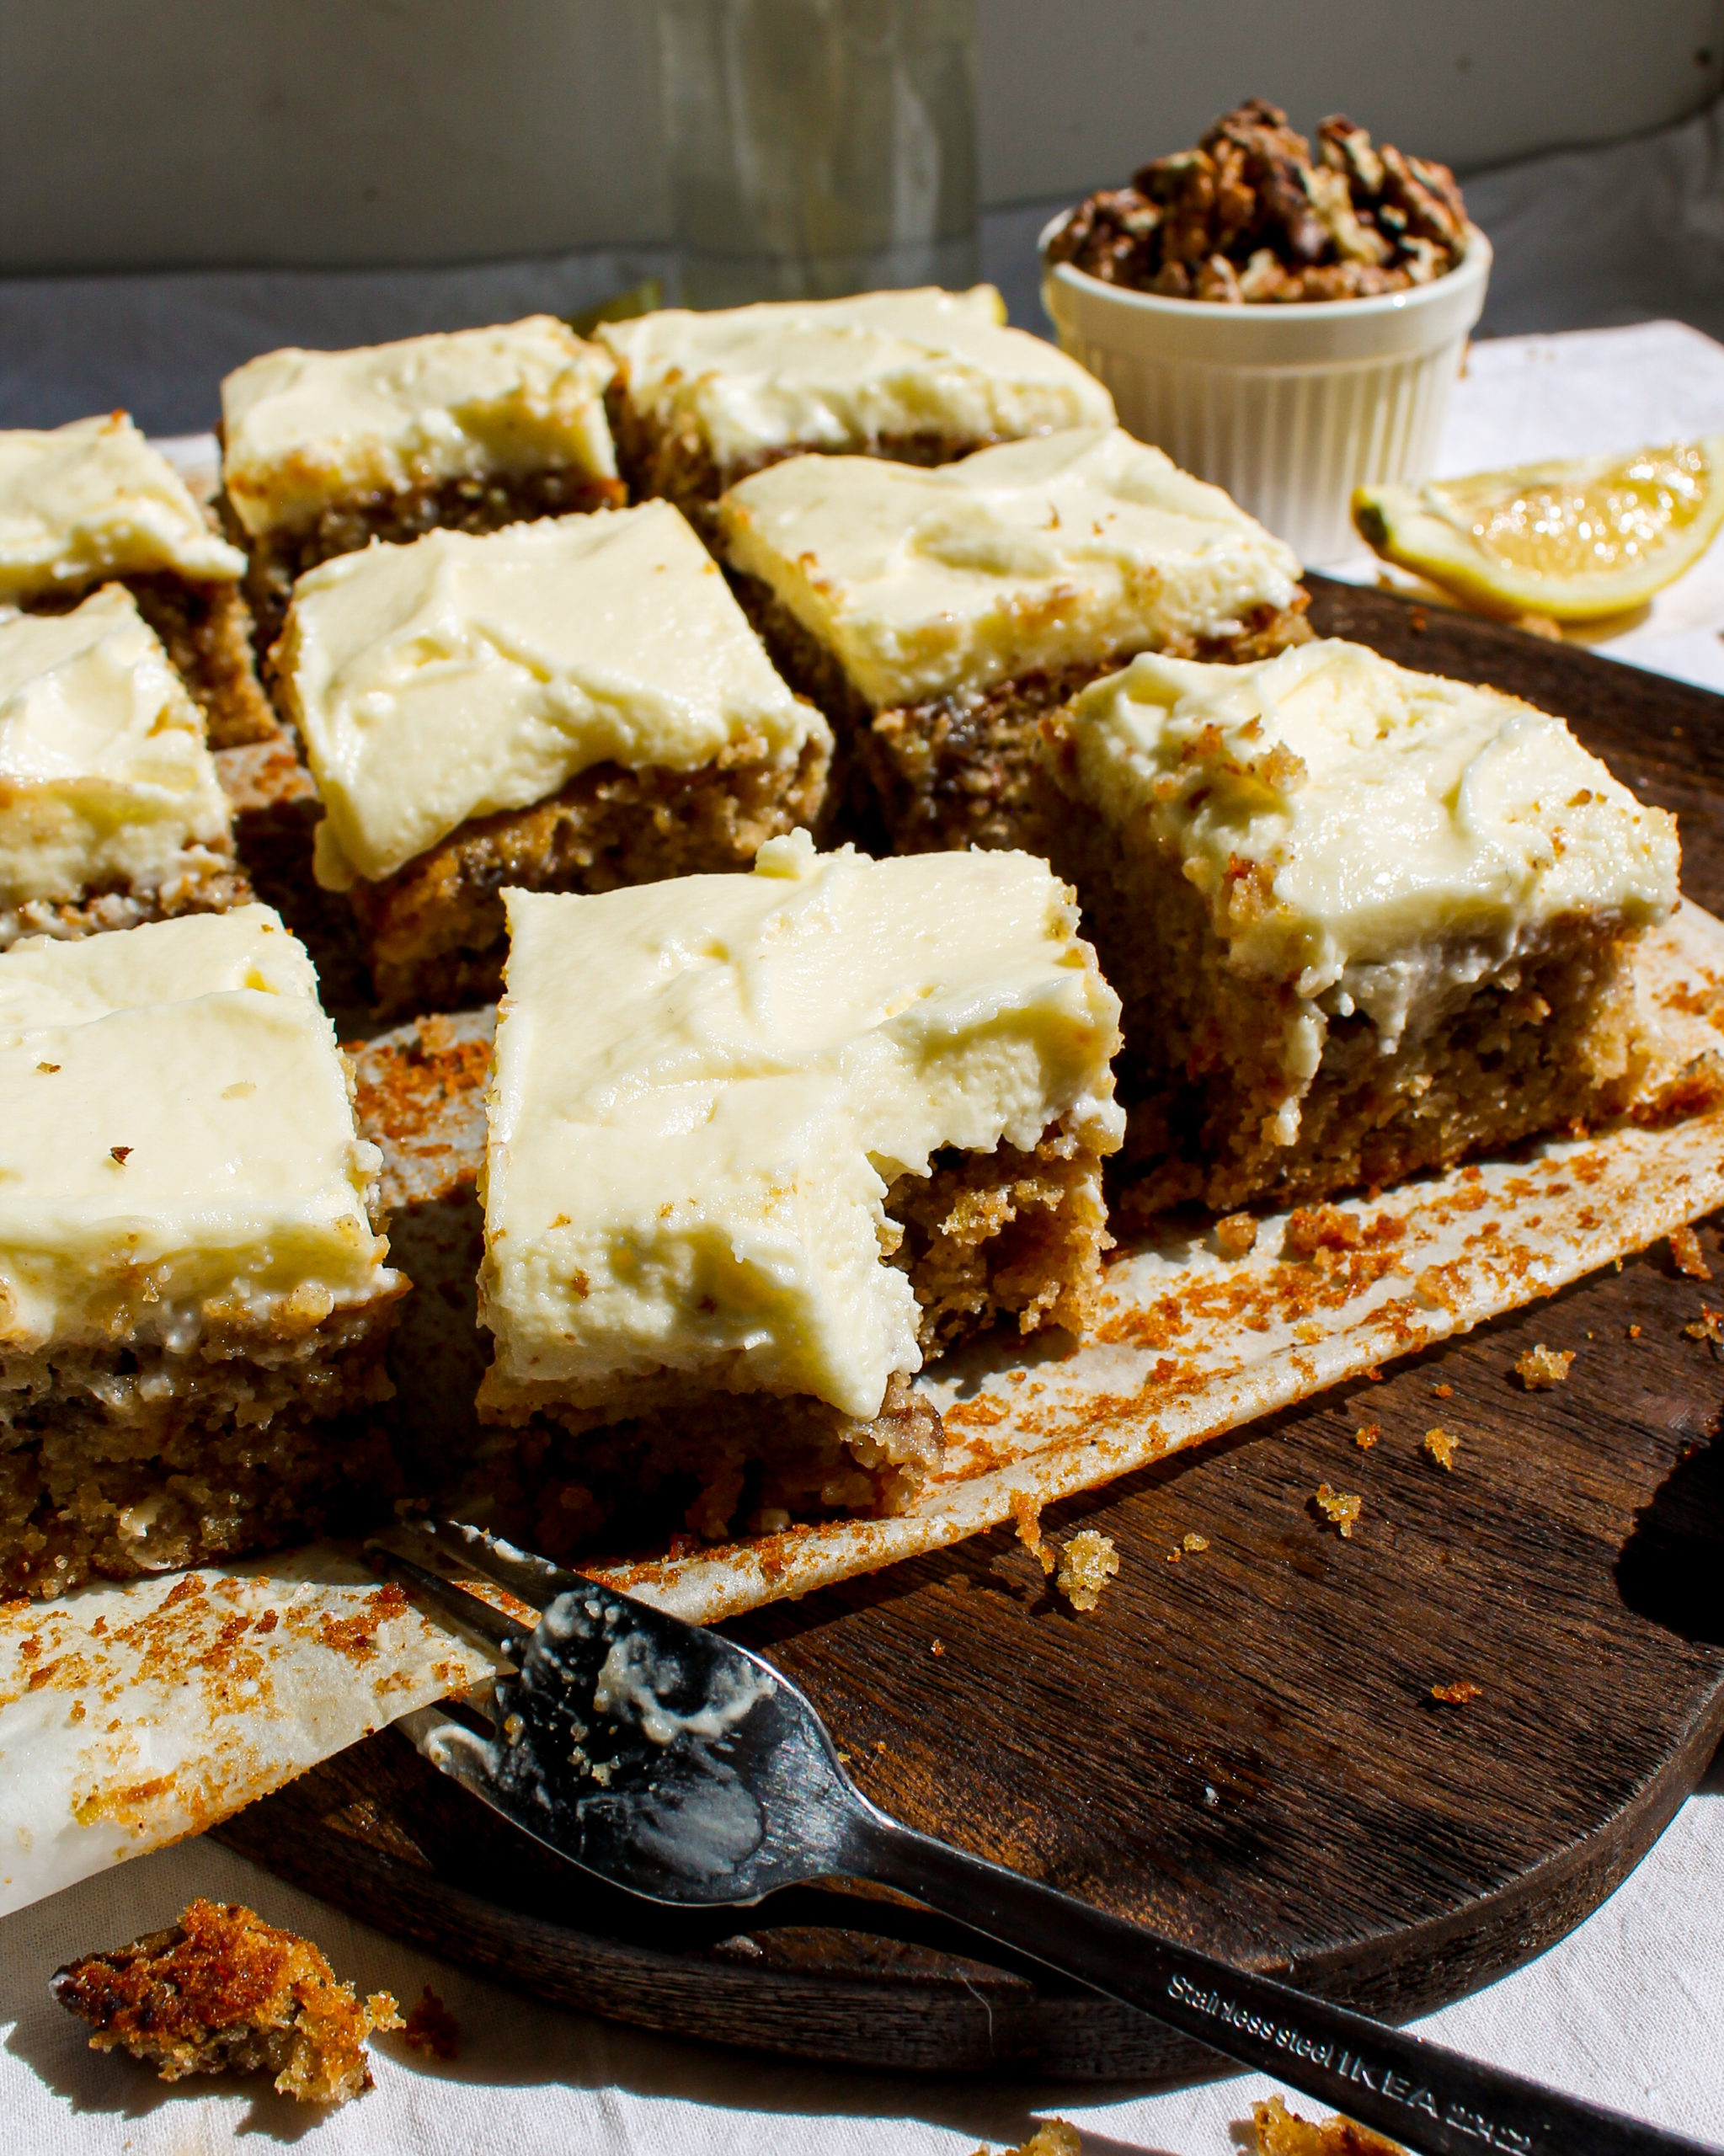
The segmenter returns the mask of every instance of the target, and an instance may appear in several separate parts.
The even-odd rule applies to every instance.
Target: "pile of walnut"
[[[1373,296],[1428,283],[1455,267],[1466,245],[1466,217],[1460,190],[1448,167],[1373,145],[1367,131],[1337,115],[1321,122],[1316,156],[1278,107],[1253,99],[1216,121],[1197,148],[1157,159],[1138,171],[1130,187],[1099,192],[1070,213],[1050,242],[1049,256],[1113,284],[1170,296],[1234,303],[1325,301]]]

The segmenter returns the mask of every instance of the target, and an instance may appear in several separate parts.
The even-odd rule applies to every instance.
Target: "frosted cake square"
[[[379,546],[324,563],[300,580],[280,652],[283,697],[300,729],[326,814],[316,833],[315,872],[326,888],[350,890],[380,1003],[390,1010],[450,1007],[495,995],[504,937],[503,887],[593,891],[697,872],[748,868],[761,842],[819,815],[831,744],[822,715],[779,680],[713,560],[674,508],[654,504],[604,515],[542,520],[481,537],[440,531],[406,546]]]
[[[254,358],[222,382],[224,500],[231,528],[250,553],[249,589],[264,646],[278,633],[295,578],[318,563],[381,540],[402,542],[435,527],[482,533],[532,518],[592,510],[624,499],[602,400],[613,364],[552,316],[536,315],[508,325],[421,336],[379,346],[329,352],[288,348]]]
[[[196,1563],[313,1531],[383,1467],[363,1412],[388,1394],[381,1353],[394,1302],[405,1287],[368,1214],[382,1155],[357,1138],[345,1070],[306,953],[270,909],[254,905],[71,943],[33,940],[0,955],[0,1578],[9,1593],[58,1593],[93,1573],[118,1577]]]
[[[622,468],[634,494],[673,499],[703,528],[702,507],[743,477],[783,457],[805,452],[871,456],[926,466],[944,463],[988,444],[1114,419],[1111,395],[1096,378],[1046,341],[1006,326],[1003,302],[990,285],[958,293],[929,288],[698,312],[670,308],[597,330],[618,368],[608,397]]]
[[[792,1517],[899,1508],[941,1455],[941,1421],[910,1380],[954,1342],[1002,1318],[1026,1334],[1052,1325],[1081,1332],[1097,1298],[1106,1224],[1099,1171],[1124,1127],[1112,1093],[1117,1003],[1077,933],[1072,897],[1038,860],[1011,852],[871,861],[847,849],[821,856],[802,832],[766,845],[751,876],[692,878],[589,899],[508,893],[511,944],[489,1103],[480,1318],[495,1337],[478,1411],[500,1433],[483,1473],[504,1516],[558,1551],[601,1534],[625,1542],[644,1508],[671,1508],[698,1535],[780,1528]]]
[[[205,715],[212,745],[224,748],[266,738],[276,729],[253,664],[251,614],[242,592],[247,557],[222,537],[173,467],[122,412],[48,430],[0,431],[0,605],[36,613],[60,612],[77,605],[105,582],[124,582]]]
[[[249,898],[247,879],[232,856],[231,808],[205,739],[204,719],[126,587],[110,584],[68,612],[0,617],[0,950],[32,934],[73,938],[186,913],[219,911]]]
[[[1646,1063],[1631,966],[1634,940],[1671,913],[1678,895],[1679,846],[1673,819],[1640,803],[1554,718],[1500,692],[1405,670],[1361,646],[1326,640],[1244,668],[1145,656],[1087,689],[1045,726],[1046,828],[1054,866],[1078,887],[1086,926],[1124,1003],[1121,1088],[1131,1118],[1126,1158],[1141,1206],[1195,1198],[1222,1212],[1263,1199],[1280,1204],[1395,1179],[1624,1107]]]
[[[805,458],[777,465],[736,486],[718,505],[718,547],[782,672],[825,709],[867,783],[849,787],[853,803],[869,796],[894,851],[1038,843],[1024,823],[1038,719],[1083,685],[1145,648],[1239,661],[1308,636],[1298,558],[1226,497],[1116,428],[1075,430],[986,450],[935,471],[855,458]]]

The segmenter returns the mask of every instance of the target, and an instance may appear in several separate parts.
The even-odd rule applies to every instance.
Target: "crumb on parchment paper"
[[[1577,1351],[1552,1350],[1539,1343],[1519,1357],[1513,1368],[1528,1391],[1548,1389],[1567,1381]]]
[[[1709,1281],[1714,1277],[1705,1258],[1696,1232],[1691,1225],[1684,1225],[1671,1230],[1668,1239],[1672,1256],[1678,1270],[1685,1276],[1703,1281]]]
[[[1354,1527],[1363,1511],[1363,1498],[1358,1495],[1338,1492],[1326,1481],[1319,1485],[1313,1501],[1343,1539],[1351,1539]]]
[[[1118,1573],[1121,1561],[1112,1539],[1093,1529],[1081,1529],[1060,1551],[1055,1586],[1077,1612],[1093,1611],[1109,1579]]]
[[[1215,1222],[1213,1232],[1218,1249],[1223,1257],[1236,1260],[1245,1257],[1255,1247],[1258,1233],[1258,1222],[1250,1213],[1241,1212],[1222,1217]]]
[[[1330,2116],[1318,2125],[1288,2111],[1283,2099],[1277,2095],[1252,2108],[1257,2156],[1406,2156],[1399,2145],[1341,2116]]]
[[[1433,1462],[1446,1472],[1451,1472],[1460,1441],[1439,1426],[1427,1430],[1422,1441],[1422,1449]]]

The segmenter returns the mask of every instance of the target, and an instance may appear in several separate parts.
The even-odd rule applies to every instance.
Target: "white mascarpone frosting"
[[[733,566],[762,581],[803,627],[838,659],[852,686],[877,711],[988,686],[1026,672],[1102,659],[1171,640],[1236,635],[1252,609],[1287,607],[1299,595],[1299,559],[1216,488],[1193,478],[1118,428],[1098,426],[1002,445],[931,471],[869,458],[807,457],[779,463],[739,483],[718,504],[722,550]]]
[[[1005,326],[1003,302],[992,286],[956,293],[928,287],[824,301],[771,302],[707,313],[670,309],[600,328],[595,334],[625,367],[630,402],[666,433],[691,426],[723,471],[794,445],[830,451],[858,450],[892,436],[931,435],[963,443],[1010,439],[1078,425],[1112,424],[1114,415],[1111,396],[1097,379],[1046,341]]]
[[[214,531],[181,477],[122,412],[47,430],[0,431],[0,603],[25,603],[110,577],[170,572],[192,581],[234,583],[245,574],[245,557]]]
[[[771,665],[717,567],[676,509],[656,502],[632,510],[531,522],[480,536],[438,531],[406,546],[379,545],[324,563],[298,580],[278,664],[327,814],[317,834],[316,873],[331,889],[387,877],[472,817],[540,802],[598,762],[690,771],[724,758],[798,758],[810,735],[830,742],[824,719],[789,691]]]
[[[14,1353],[59,1343],[150,1339],[185,1350],[207,1329],[305,1331],[335,1310],[399,1290],[366,1210],[382,1156],[356,1137],[344,1069],[307,953],[269,907],[254,905],[67,942],[32,938],[0,956],[0,1346]]]
[[[227,846],[232,812],[205,742],[204,723],[162,646],[123,586],[108,585],[65,615],[16,615],[0,622],[0,908],[34,900],[71,901],[92,890],[155,889],[182,865],[188,848]]]
[[[602,403],[613,362],[552,317],[539,314],[508,325],[423,336],[374,347],[328,352],[288,348],[256,357],[224,379],[224,487],[242,526],[252,535],[307,526],[323,510],[356,498],[467,478],[507,478],[563,465],[604,479],[616,478],[615,456]]]
[[[1124,1124],[1112,1094],[1118,1001],[1079,942],[1071,896],[1042,862],[1021,853],[937,854],[873,862],[849,850],[819,856],[803,832],[763,846],[752,875],[695,877],[592,897],[507,894],[511,942],[490,1101],[481,1316],[497,1340],[481,1403],[503,1412],[538,1387],[576,1409],[616,1405],[633,1382],[677,1372],[697,1386],[815,1396],[860,1418],[878,1413],[889,1374],[918,1369],[915,1299],[906,1276],[882,1260],[883,1198],[900,1172],[925,1172],[937,1148],[1033,1147],[1055,1119],[1102,1151],[1117,1145]]]
[[[1389,1053],[1406,1028],[1567,916],[1596,917],[1631,933],[1664,920],[1677,903],[1679,850],[1673,818],[1639,803],[1556,718],[1502,693],[1404,670],[1359,645],[1315,641],[1257,664],[1228,668],[1146,655],[1086,690],[1067,707],[1055,771],[1094,810],[1149,846],[1172,850],[1209,906],[1234,967],[1293,985],[1302,1006],[1287,1050],[1290,1071],[1309,1081],[1321,1059],[1325,1017],[1365,1010]]]

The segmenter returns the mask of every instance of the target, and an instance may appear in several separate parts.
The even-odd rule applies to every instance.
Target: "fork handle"
[[[1119,2000],[1429,2156],[1702,2156],[1700,2145],[1461,2056],[1273,1979],[1241,1970],[905,1827],[870,1806],[843,1868],[900,1891],[1057,1971]]]

